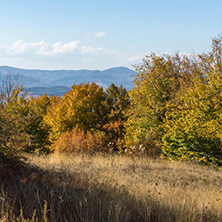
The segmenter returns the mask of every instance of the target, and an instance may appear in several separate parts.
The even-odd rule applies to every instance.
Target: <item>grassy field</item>
[[[222,171],[193,164],[183,163],[175,163],[157,159],[112,155],[104,155],[98,154],[94,155],[80,154],[66,155],[57,153],[46,156],[27,156],[27,165],[22,167],[6,168],[2,167],[0,171],[0,181],[1,185],[0,196],[0,221],[48,221],[52,222],[81,221],[147,221],[154,222],[158,221],[169,222],[173,221],[184,222],[195,221],[203,222],[207,221],[217,222],[222,221]]]

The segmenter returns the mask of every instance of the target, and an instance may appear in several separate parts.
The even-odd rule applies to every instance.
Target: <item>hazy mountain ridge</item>
[[[63,96],[63,94],[72,89],[70,88],[72,87],[62,86],[54,86],[52,87],[36,87],[24,88],[25,91],[28,92],[29,95],[38,96],[40,96],[44,94],[45,92],[48,96],[55,95]]]
[[[135,76],[135,71],[125,67],[116,67],[100,71],[101,70],[51,70],[23,69],[6,66],[0,66],[0,76],[4,76],[8,73],[10,73],[14,80],[16,78],[16,82],[23,86],[30,94],[37,95],[41,95],[45,92],[50,95],[61,95],[71,88],[70,87],[74,84],[78,84],[88,82],[95,82],[104,88],[108,87],[112,83],[118,85],[122,85],[126,88],[129,89],[133,87],[133,80]]]

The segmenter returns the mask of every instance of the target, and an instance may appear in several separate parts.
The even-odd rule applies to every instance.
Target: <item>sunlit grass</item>
[[[68,155],[55,153],[47,156],[28,156],[28,161],[33,168],[23,169],[23,173],[16,179],[16,183],[9,183],[10,186],[3,185],[6,180],[2,180],[1,201],[2,206],[1,217],[11,212],[11,218],[19,215],[21,209],[23,209],[23,215],[27,218],[35,217],[44,222],[44,216],[49,221],[165,221],[222,221],[222,175],[221,171],[193,164],[170,162],[158,159],[132,157],[128,156],[108,155],[95,154],[97,155],[79,154]],[[47,210],[44,215],[44,208],[47,204]],[[15,192],[15,196],[9,194]]]

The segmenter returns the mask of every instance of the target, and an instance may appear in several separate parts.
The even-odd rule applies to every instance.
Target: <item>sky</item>
[[[95,69],[102,70],[119,66],[125,66],[133,69],[133,65],[141,63],[143,58],[151,53],[175,53],[179,52],[188,54],[194,52],[199,53],[211,51],[211,42],[213,38],[222,33],[222,0],[216,0],[107,0],[5,0],[0,0],[0,65],[6,65],[20,68],[53,70],[58,69]]]

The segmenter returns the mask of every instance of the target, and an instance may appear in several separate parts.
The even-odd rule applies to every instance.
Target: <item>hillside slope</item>
[[[112,83],[116,85],[122,85],[126,88],[129,89],[133,87],[133,80],[135,76],[135,71],[125,67],[116,67],[108,69],[102,71],[98,70],[34,70],[22,69],[6,66],[0,66],[0,76],[3,77],[9,73],[16,81],[18,83],[24,87],[31,94],[40,95],[48,91],[55,95],[60,95],[64,93],[74,84],[78,84],[88,82],[96,82],[97,84],[106,88]],[[49,88],[42,88],[47,87]]]

